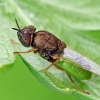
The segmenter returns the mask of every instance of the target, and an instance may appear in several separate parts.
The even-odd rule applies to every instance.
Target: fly
[[[51,33],[47,31],[41,30],[43,31],[37,31],[36,33],[36,28],[32,25],[27,26],[22,29],[20,29],[20,28],[16,19],[15,18],[16,24],[18,28],[13,28],[11,29],[17,30],[17,35],[19,40],[23,46],[28,47],[32,47],[32,49],[27,51],[21,52],[14,52],[14,54],[20,54],[32,52],[37,53],[43,58],[52,63],[45,69],[44,73],[46,73],[47,70],[54,65],[57,68],[66,72],[68,76],[71,81],[76,87],[79,91],[84,92],[82,93],[90,94],[90,93],[85,91],[74,82],[71,76],[72,75],[80,79],[81,79],[85,80],[90,78],[92,76],[92,72],[93,73],[100,75],[100,66],[87,58],[83,56],[77,52],[69,48],[66,44]],[[75,74],[69,69],[66,68],[70,65],[74,67],[79,68],[81,70],[83,70],[84,68],[85,73],[88,73],[88,78],[87,76],[85,77],[82,76],[82,77],[77,74],[79,73],[75,73]]]

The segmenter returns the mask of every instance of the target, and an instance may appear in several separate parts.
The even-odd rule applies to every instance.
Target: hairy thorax
[[[58,54],[59,52],[59,55],[66,46],[67,45],[52,34],[46,31],[39,31],[35,33],[34,40],[32,43],[32,47],[35,48],[39,49],[38,50],[38,53],[44,58],[50,61],[50,60],[54,59],[52,57],[52,55],[57,53]]]

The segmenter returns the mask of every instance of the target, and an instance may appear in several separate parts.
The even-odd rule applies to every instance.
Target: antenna
[[[15,19],[16,24],[18,28],[19,29],[15,28],[11,28],[18,31],[20,31],[20,28],[18,24],[16,17]]]
[[[20,30],[20,28],[16,19],[15,17],[16,24],[19,30]]]

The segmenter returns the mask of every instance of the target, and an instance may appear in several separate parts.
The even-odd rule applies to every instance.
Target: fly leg
[[[25,54],[31,52],[37,53],[38,51],[38,49],[33,49],[33,48],[27,51],[19,52],[18,53],[17,51],[12,53],[16,54]]]
[[[60,59],[58,55],[59,54],[55,54],[51,55],[51,56],[54,61],[53,62],[51,61],[53,60],[49,61],[53,63],[51,64],[45,69],[44,68],[44,72],[45,74],[47,70],[57,63]]]
[[[18,53],[17,51],[12,53],[16,54],[23,54],[31,52],[37,53],[38,52],[38,48],[33,49],[33,48],[27,51],[19,52]],[[16,44],[22,44],[19,42],[17,42],[12,39],[10,39],[11,41],[12,42]]]
[[[22,44],[19,42],[17,42],[12,39],[10,39],[10,41],[16,44]]]
[[[59,61],[59,59],[57,60],[51,64],[45,69],[44,68],[44,73],[46,73],[46,71],[54,65]]]
[[[78,90],[84,93],[89,95],[90,93],[85,91],[75,83],[71,76],[66,72],[68,76],[71,81],[76,87]]]
[[[66,72],[68,76],[71,81],[75,86],[78,90],[89,95],[90,93],[85,91],[76,84],[70,75],[70,74],[67,73],[64,69],[59,66],[55,64],[54,64],[57,69],[61,70]]]
[[[45,74],[47,70],[54,65],[57,69],[61,70],[66,72],[68,76],[71,81],[75,86],[78,90],[89,95],[90,93],[85,91],[77,85],[69,74],[62,68],[56,64],[59,60],[58,60],[54,62],[47,67],[44,71]]]

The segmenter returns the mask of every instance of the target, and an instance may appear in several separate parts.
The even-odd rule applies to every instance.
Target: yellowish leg
[[[31,52],[35,51],[33,50],[35,49],[30,49],[30,50],[22,52],[16,52],[18,51],[12,53],[16,54],[23,54]]]
[[[54,65],[57,69],[61,70],[66,72],[68,76],[71,81],[76,87],[78,90],[89,95],[90,93],[85,91],[77,85],[69,74],[62,68],[56,64],[59,60],[56,61],[48,66],[44,71],[45,74],[47,70]]]
[[[22,44],[19,42],[17,42],[12,39],[10,39],[10,41],[16,44]]]
[[[17,54],[23,54],[31,52],[35,51],[33,52],[36,53],[38,52],[38,49],[37,48],[33,49],[33,48],[27,51],[19,52],[17,52],[17,51],[12,53]],[[16,44],[22,44],[19,42],[17,42],[12,39],[10,39],[11,41],[12,42]]]
[[[59,66],[55,64],[55,67],[58,69],[66,72],[68,76],[71,81],[76,87],[79,91],[84,92],[82,93],[91,94],[88,92],[86,92],[76,84],[72,78],[64,69]]]
[[[46,72],[46,71],[54,65],[59,61],[59,59],[57,60],[48,66],[44,71],[45,74]]]
[[[76,87],[78,90],[89,95],[90,93],[85,91],[77,85],[69,74],[67,73],[68,76],[71,81]]]
[[[18,53],[17,51],[12,53],[16,54],[25,54],[31,52],[37,53],[38,51],[38,49],[33,49],[33,48],[27,51],[19,52]]]

